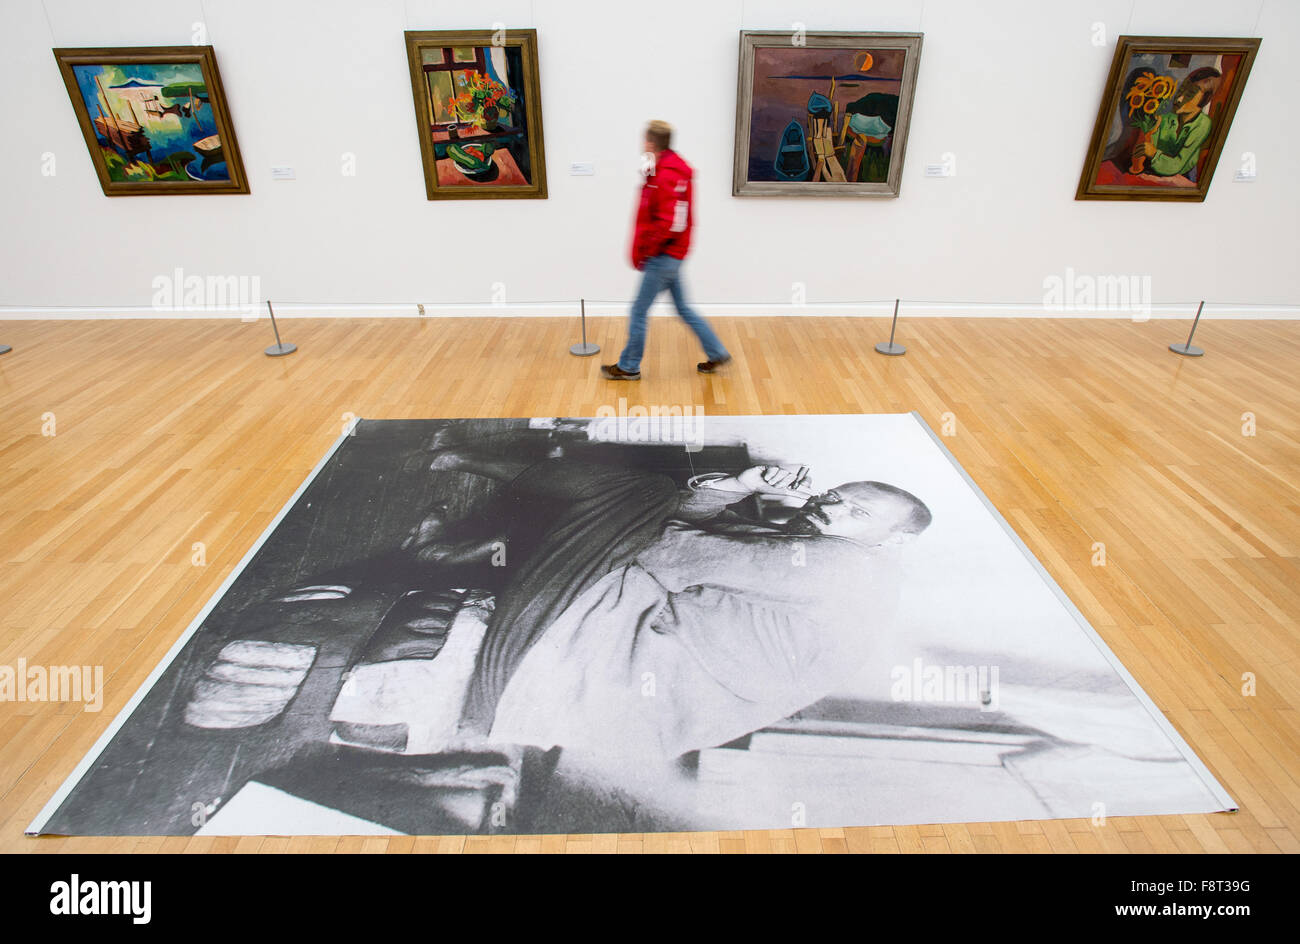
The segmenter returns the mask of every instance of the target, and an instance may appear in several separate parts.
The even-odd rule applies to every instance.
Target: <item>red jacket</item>
[[[682,260],[686,255],[689,247],[692,222],[692,168],[673,150],[665,150],[659,153],[652,172],[646,174],[636,218],[630,259],[635,268],[641,269],[647,259],[663,253]]]

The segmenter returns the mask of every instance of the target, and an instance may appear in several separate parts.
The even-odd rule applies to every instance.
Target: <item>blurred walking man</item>
[[[630,313],[628,341],[617,363],[601,366],[602,377],[613,380],[639,380],[646,333],[648,309],[661,291],[669,290],[678,314],[699,338],[707,359],[696,366],[701,373],[711,373],[732,358],[707,322],[686,303],[680,271],[689,247],[692,224],[692,168],[670,147],[672,130],[666,122],[655,120],[647,126],[645,145],[648,164],[635,225],[631,256],[634,267],[643,273],[642,283]]]

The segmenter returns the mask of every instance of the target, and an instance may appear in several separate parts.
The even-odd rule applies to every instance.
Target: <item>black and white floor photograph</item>
[[[1145,815],[1230,810],[1234,803],[950,457],[939,438],[915,415],[712,417],[678,415],[516,420],[357,421],[108,741],[33,831],[67,834],[567,833],[750,829]]]

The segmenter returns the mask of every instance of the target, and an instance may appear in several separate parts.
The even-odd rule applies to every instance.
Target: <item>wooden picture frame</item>
[[[923,33],[741,31],[740,40],[736,130],[732,192],[734,196],[811,196],[895,197],[899,195]],[[772,60],[768,67],[794,67],[795,60],[809,63],[808,69],[785,75],[764,72],[756,100],[756,62]],[[842,94],[846,88],[856,100]]]
[[[405,36],[427,199],[546,199],[547,193],[537,34],[535,29],[520,30],[406,31]],[[496,94],[495,104],[458,104],[463,98]]]
[[[1201,203],[1205,198],[1261,41],[1257,38],[1119,36],[1075,196],[1075,200],[1149,200]]]
[[[180,194],[246,194],[250,192],[213,46],[57,48],[53,52],[105,196],[132,196]]]

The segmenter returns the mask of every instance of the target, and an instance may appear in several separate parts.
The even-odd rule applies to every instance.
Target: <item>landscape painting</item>
[[[211,46],[57,49],[54,51],[104,193],[109,196],[181,193],[249,193],[249,189],[214,56]]]
[[[546,198],[546,184],[536,30],[409,32],[405,34],[428,199]]]
[[[1217,39],[1120,36],[1075,199],[1103,199],[1203,201],[1261,40],[1257,39]]]
[[[736,148],[733,184],[733,195],[898,196],[922,37],[921,33],[741,32]]]

